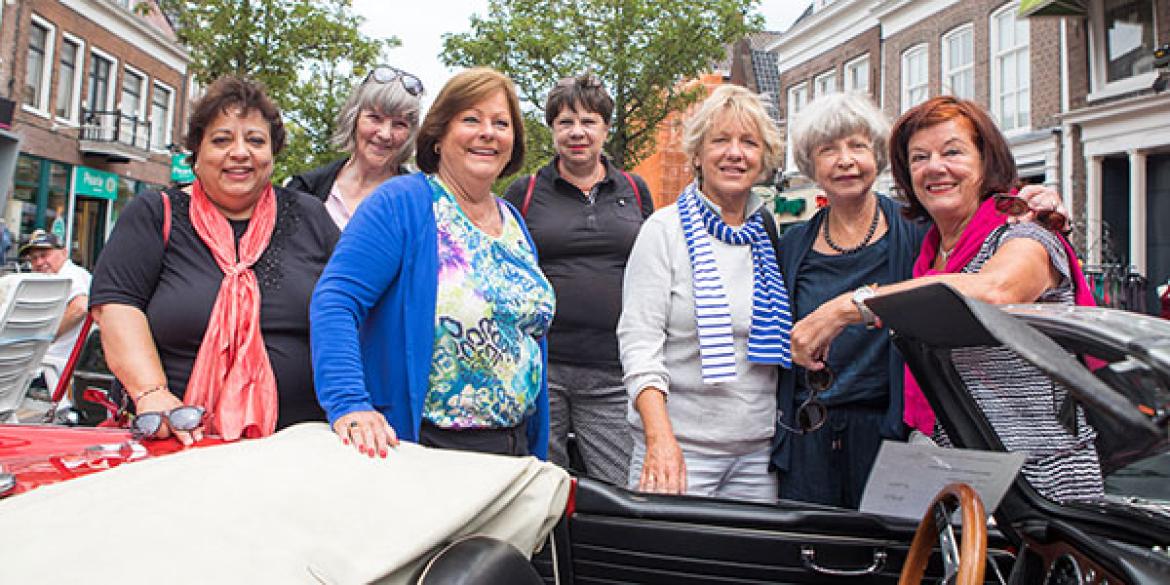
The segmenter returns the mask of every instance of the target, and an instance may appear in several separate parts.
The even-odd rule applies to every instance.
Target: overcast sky
[[[366,35],[377,38],[396,36],[401,40],[402,46],[389,52],[388,63],[417,75],[423,82],[427,91],[426,101],[428,105],[453,72],[442,65],[438,57],[441,47],[441,34],[469,31],[469,19],[472,14],[484,15],[488,4],[487,0],[353,0],[354,11],[367,19],[361,29]],[[775,31],[787,29],[811,2],[807,0],[762,0],[761,9],[766,19],[766,29]]]

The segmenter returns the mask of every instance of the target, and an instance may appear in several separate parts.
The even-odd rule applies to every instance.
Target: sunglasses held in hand
[[[827,420],[827,408],[819,398],[819,393],[826,391],[834,384],[835,376],[831,369],[827,365],[819,370],[805,370],[806,384],[810,391],[809,395],[797,408],[795,415],[796,428],[790,427],[781,421],[777,423],[784,429],[795,434],[808,434],[819,430]]]
[[[406,92],[415,97],[420,97],[424,92],[424,88],[420,79],[414,75],[397,68],[385,65],[379,65],[370,71],[363,83],[369,82],[371,79],[376,82],[381,84],[385,84],[400,80]]]
[[[132,435],[135,439],[156,438],[164,423],[173,431],[181,431],[186,432],[194,430],[201,426],[205,417],[205,408],[197,406],[183,406],[167,412],[147,412],[136,415],[130,425]]]
[[[996,210],[1012,217],[1017,217],[1032,211],[1028,201],[1018,195],[1010,193],[994,193]],[[1035,221],[1050,230],[1059,233],[1064,233],[1066,229],[1067,217],[1055,210],[1045,209],[1043,210],[1035,210]]]

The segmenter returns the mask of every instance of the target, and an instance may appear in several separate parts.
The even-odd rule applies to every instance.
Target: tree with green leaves
[[[513,78],[522,99],[530,109],[526,116],[528,153],[525,172],[531,172],[551,156],[551,140],[541,112],[546,94],[559,79],[589,71],[600,77],[615,100],[614,117],[606,149],[615,164],[630,168],[653,151],[658,124],[671,112],[680,111],[704,96],[700,88],[688,88],[683,82],[710,71],[714,63],[726,57],[726,47],[744,35],[762,29],[763,19],[754,11],[759,0],[713,0],[701,3],[690,0],[603,0],[587,2],[572,0],[490,0],[487,17],[472,16],[470,32],[445,35],[441,57],[447,65],[462,66],[487,65],[498,69]]]
[[[335,116],[356,81],[378,61],[384,50],[399,44],[397,39],[369,39],[358,31],[362,18],[351,11],[351,0],[228,0],[176,1],[159,1],[162,10],[174,24],[181,42],[186,45],[193,60],[191,69],[196,81],[205,85],[225,74],[244,75],[265,83],[270,97],[281,107],[288,136],[286,148],[277,161],[274,179],[278,182],[291,175],[316,167],[339,156],[328,142]],[[139,3],[139,9],[151,9],[147,3]]]

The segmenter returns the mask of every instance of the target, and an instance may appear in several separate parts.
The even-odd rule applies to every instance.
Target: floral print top
[[[428,391],[424,404],[424,419],[442,428],[500,428],[517,426],[535,411],[542,378],[542,357],[537,339],[547,333],[553,319],[555,304],[553,289],[541,271],[516,218],[500,203],[503,231],[497,239],[483,232],[465,215],[448,189],[436,177],[430,177],[438,241],[439,267],[434,350]]]

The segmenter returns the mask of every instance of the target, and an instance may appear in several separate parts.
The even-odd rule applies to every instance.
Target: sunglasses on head
[[[584,88],[602,88],[602,83],[594,74],[586,74],[586,75],[567,77],[560,80],[557,84],[558,87],[571,87],[575,85],[579,85]]]
[[[797,408],[794,416],[796,427],[790,427],[781,421],[777,422],[782,428],[795,434],[807,434],[819,430],[827,420],[827,407],[819,398],[819,393],[826,391],[833,385],[835,377],[831,369],[827,365],[820,370],[805,370],[806,385],[810,391],[809,395]]]
[[[136,415],[129,426],[134,439],[155,438],[165,423],[173,431],[191,431],[201,427],[205,417],[205,408],[197,406],[183,406],[167,412],[149,412]]]
[[[999,212],[1011,216],[1020,216],[1032,211],[1027,201],[1018,195],[1010,193],[997,193],[993,195],[995,202],[995,209]],[[1061,232],[1064,228],[1067,221],[1066,217],[1055,210],[1036,210],[1035,218],[1036,222],[1055,232]]]
[[[385,65],[379,65],[370,71],[363,83],[367,83],[371,80],[381,84],[387,84],[399,79],[405,90],[411,95],[415,97],[421,96],[424,92],[424,88],[420,79],[416,76],[400,69]]]

